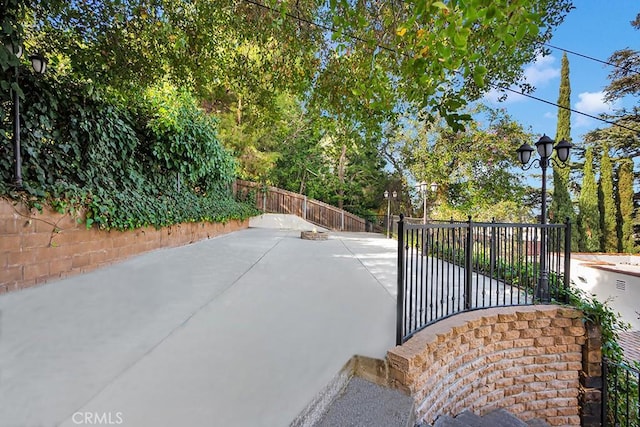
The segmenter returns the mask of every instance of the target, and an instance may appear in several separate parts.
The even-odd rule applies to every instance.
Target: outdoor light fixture
[[[46,60],[40,53],[36,53],[28,57],[31,60],[32,66],[34,70],[37,74],[43,74],[46,70],[47,61]]]
[[[18,92],[12,89],[13,107],[13,135],[12,139],[14,154],[14,184],[18,189],[22,189],[22,182],[20,136],[20,108]],[[47,63],[46,59],[39,53],[28,56],[31,61],[32,67],[37,74],[44,74]],[[23,48],[21,44],[10,41],[4,44],[7,51],[17,57],[19,62],[23,54]],[[19,66],[16,65],[14,71],[15,82],[16,86],[19,84]]]
[[[385,189],[384,194],[384,198],[387,199],[388,203],[387,210],[387,238],[391,237],[390,236],[390,224],[391,220],[390,213],[390,200],[391,200],[389,191]],[[394,199],[397,198],[397,192],[394,190],[391,194]]]
[[[423,224],[426,224],[427,220],[427,187],[428,185],[426,181],[423,181],[418,184],[423,196]],[[438,188],[438,184],[436,182],[432,182],[430,185],[431,192],[434,193],[436,192]]]
[[[572,144],[563,139],[559,143],[555,144],[553,140],[544,134],[535,144],[536,150],[526,143],[522,144],[516,151],[520,162],[524,170],[528,170],[535,165],[540,168],[542,172],[541,207],[541,223],[544,227],[547,223],[547,168],[552,162],[556,166],[562,168],[566,167]],[[544,302],[548,302],[550,297],[549,292],[549,274],[546,262],[547,251],[546,232],[546,228],[542,227],[541,232],[540,267],[540,276],[538,289],[536,297]],[[535,160],[528,166],[534,151],[538,152],[540,158]],[[552,158],[554,149],[556,152],[557,159]]]

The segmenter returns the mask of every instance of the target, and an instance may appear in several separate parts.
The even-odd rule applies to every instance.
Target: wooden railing
[[[367,231],[367,221],[355,215],[325,203],[307,197],[303,195],[274,187],[247,181],[237,180],[234,185],[234,193],[243,197],[247,197],[253,193],[255,200],[256,207],[266,213],[279,213],[296,215],[316,225],[333,230],[360,232]]]

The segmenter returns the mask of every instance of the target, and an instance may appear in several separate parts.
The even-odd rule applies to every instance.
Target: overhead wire
[[[559,108],[565,109],[577,114],[590,118],[633,132],[639,133],[640,129],[635,129],[620,123],[609,120],[575,109],[557,104],[556,102],[549,101],[539,97],[513,89],[509,87],[504,87],[497,84],[488,83],[489,86],[495,89],[503,91],[510,92]],[[330,26],[313,21],[287,12],[283,13],[267,5],[254,0],[241,0],[247,3],[269,11],[273,13],[311,25],[326,31],[334,33],[338,31],[334,26]],[[382,45],[373,40],[367,40],[353,33],[347,32],[342,32],[346,37],[365,43],[374,43],[378,49],[408,57],[407,53],[397,51],[397,49]],[[614,64],[585,55],[545,43],[538,43],[550,48],[559,50],[591,60],[610,66],[619,68],[639,74],[636,70]]]
[[[612,67],[621,69],[628,72],[636,74],[640,74],[640,70],[635,68],[627,67],[622,66],[608,61],[603,60],[587,55],[567,49],[546,43],[538,42],[542,45],[552,49],[558,50],[580,57]]]

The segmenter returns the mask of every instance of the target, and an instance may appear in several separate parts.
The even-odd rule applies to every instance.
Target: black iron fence
[[[623,427],[636,427],[640,426],[640,371],[622,363],[618,363],[604,359],[603,364],[603,375],[604,379],[603,400],[603,415],[602,424],[604,427],[608,426]]]
[[[477,223],[472,221],[453,223],[430,223],[424,224],[406,223],[401,215],[398,225],[398,251],[397,344],[402,344],[416,332],[437,321],[460,312],[489,307],[532,304],[540,299],[544,302],[565,299],[562,289],[569,286],[571,224],[523,224]]]

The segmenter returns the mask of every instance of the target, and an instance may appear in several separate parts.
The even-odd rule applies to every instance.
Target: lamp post
[[[518,158],[521,163],[524,170],[528,170],[537,163],[542,172],[542,180],[541,195],[542,199],[541,208],[541,222],[542,226],[541,231],[540,268],[540,275],[536,297],[542,301],[547,303],[550,299],[549,288],[549,273],[546,261],[547,253],[546,228],[543,226],[547,224],[547,168],[552,163],[561,168],[566,167],[572,145],[564,139],[557,143],[544,134],[535,144],[536,150],[526,143],[522,144],[517,150]],[[540,157],[539,159],[534,159],[528,167],[527,165],[531,159],[532,153],[537,150]],[[551,157],[555,149],[557,160]]]
[[[389,191],[385,190],[384,194],[385,200],[386,198],[388,202],[387,207],[387,238],[390,238],[390,200],[391,200]],[[397,193],[398,192],[394,191],[390,194],[394,199],[397,197]]]
[[[423,181],[418,184],[422,193],[423,199],[423,224],[426,224],[427,220],[427,182]],[[430,189],[433,194],[437,191],[438,185],[435,181],[430,184]]]
[[[13,131],[12,142],[14,154],[14,184],[18,189],[22,189],[22,172],[21,168],[22,164],[20,141],[20,109],[19,96],[17,91],[12,88],[13,114]],[[19,62],[23,53],[22,45],[9,42],[5,44],[5,48],[18,59],[18,63],[15,67],[14,71],[15,85],[19,86]],[[44,74],[47,63],[46,59],[41,54],[37,53],[29,56],[34,71],[39,74]]]

